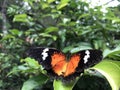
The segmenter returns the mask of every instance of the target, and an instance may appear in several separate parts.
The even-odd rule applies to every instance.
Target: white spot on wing
[[[89,50],[86,50],[85,53],[86,54],[83,59],[84,59],[84,60],[85,65],[88,61],[88,58],[90,58],[90,54]]]
[[[47,48],[45,48],[42,53],[41,55],[43,55],[42,59],[45,60],[48,55],[47,51],[49,51],[49,49]]]

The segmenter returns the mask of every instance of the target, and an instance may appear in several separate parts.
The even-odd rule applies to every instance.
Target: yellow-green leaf
[[[13,21],[16,22],[28,22],[27,15],[28,14],[17,14],[19,15],[15,15]]]
[[[58,31],[58,28],[56,27],[51,27],[53,26],[49,27],[45,30],[45,33],[50,33],[51,32]]]
[[[21,61],[25,61],[29,66],[33,68],[38,69],[40,66],[38,62],[39,61],[34,60],[36,59],[27,58],[26,59],[22,59]]]
[[[48,3],[51,3],[55,1],[56,0],[47,0]]]
[[[66,6],[67,5],[68,5],[69,0],[61,0],[59,6],[58,4],[57,9],[60,9]]]
[[[104,60],[98,64],[92,68],[95,69],[101,73],[103,75],[104,75],[110,84],[112,88],[112,90],[119,90],[120,86],[120,61],[105,60]]]

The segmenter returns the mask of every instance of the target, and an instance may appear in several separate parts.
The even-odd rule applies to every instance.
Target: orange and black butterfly
[[[58,78],[62,78],[64,80],[69,80],[69,79],[71,80],[78,76],[85,71],[83,70],[87,68],[88,68],[96,64],[101,61],[103,56],[102,55],[102,51],[98,50],[83,50],[76,53],[72,55],[71,56],[68,61],[66,55],[62,52],[56,49],[50,48],[46,48],[36,47],[38,48],[33,48],[29,49],[28,53],[27,51],[28,56],[29,56],[37,60],[43,67],[51,77]]]

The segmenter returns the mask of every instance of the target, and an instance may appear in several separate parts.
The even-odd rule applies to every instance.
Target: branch
[[[103,5],[106,5],[114,1],[115,0],[110,0],[112,1],[109,1]]]
[[[3,17],[2,22],[2,27],[3,35],[6,35],[7,33],[7,29],[6,22],[7,24],[6,13],[6,0],[4,0],[2,6],[1,15],[2,13],[2,19]]]

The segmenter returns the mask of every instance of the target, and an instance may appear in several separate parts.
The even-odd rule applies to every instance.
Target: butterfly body
[[[43,48],[39,47],[37,48],[33,48],[29,49],[28,53],[28,57],[29,56],[37,60],[43,67],[47,72],[48,74],[49,75],[55,78],[61,78],[65,80],[70,79],[74,79],[75,77],[80,75],[84,70],[85,69],[90,67],[94,65],[102,60],[102,52],[99,50],[86,50],[80,51],[72,55],[71,56],[68,61],[66,55],[62,52],[56,49],[48,48]]]

